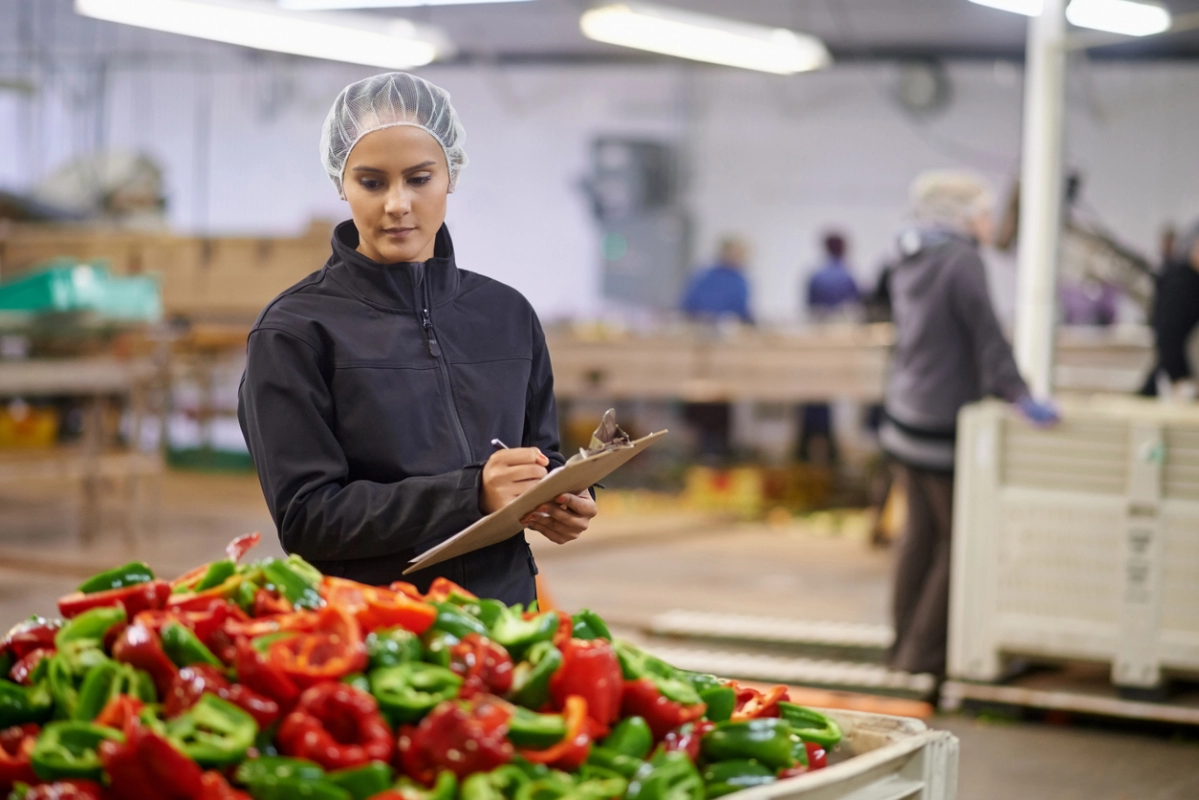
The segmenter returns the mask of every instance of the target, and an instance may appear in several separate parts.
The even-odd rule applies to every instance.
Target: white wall
[[[944,114],[923,123],[906,116],[888,96],[894,69],[886,65],[849,65],[818,74],[784,78],[707,68],[637,66],[439,67],[421,73],[450,89],[467,129],[471,163],[451,204],[450,218],[463,265],[518,286],[546,317],[598,313],[599,242],[577,182],[586,174],[589,142],[599,133],[640,134],[676,141],[688,155],[692,169],[686,197],[696,220],[696,252],[706,253],[723,231],[742,231],[754,244],[754,306],[764,320],[797,316],[801,275],[815,261],[818,232],[833,224],[846,230],[863,281],[875,271],[903,214],[907,183],[920,169],[950,165],[978,167],[1005,193],[1018,167],[1022,77],[1013,65],[953,64],[954,102]],[[373,71],[291,58],[249,60],[239,51],[223,48],[220,63],[153,70],[112,67],[103,82],[70,65],[34,74],[35,95],[0,92],[0,187],[23,189],[70,156],[100,144],[146,148],[166,166],[171,224],[181,231],[284,233],[300,230],[312,216],[342,218],[347,214],[320,167],[316,151],[320,122],[339,87]],[[1192,143],[1199,123],[1199,66],[1162,64],[1079,65],[1072,79],[1068,163],[1086,175],[1086,200],[1122,239],[1152,255],[1162,223],[1199,217],[1199,155]]]

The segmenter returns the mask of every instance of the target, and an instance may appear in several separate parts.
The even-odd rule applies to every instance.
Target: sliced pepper
[[[513,662],[507,651],[486,637],[475,633],[469,633],[459,643],[452,646],[450,652],[450,669],[464,679],[460,694],[465,700],[479,693],[504,694],[511,688],[513,681]]]
[[[198,664],[180,669],[164,701],[164,712],[167,718],[177,717],[195,705],[204,694],[212,694],[235,705],[253,717],[260,730],[273,725],[280,715],[280,707],[276,701],[256,692],[244,683],[231,684],[220,671],[210,665]]]
[[[55,637],[64,624],[62,620],[56,619],[51,620],[38,616],[33,616],[10,629],[0,644],[0,654],[7,654],[13,656],[14,660],[20,660],[34,650],[53,648]]]
[[[791,741],[792,732],[788,723],[778,718],[761,718],[741,722],[731,721],[717,724],[714,730],[707,734],[702,741],[702,754],[712,761],[739,759],[753,759],[776,770],[789,768],[795,763]]]
[[[520,659],[531,646],[543,641],[551,641],[559,625],[559,616],[557,612],[551,611],[526,619],[519,613],[511,609],[505,609],[490,627],[490,637],[510,652],[514,658]]]
[[[325,605],[325,601],[320,595],[318,588],[320,581],[319,571],[315,579],[304,567],[312,568],[293,554],[285,561],[274,559],[265,559],[259,565],[266,580],[297,609],[316,609]]]
[[[44,688],[52,696],[54,704],[54,716],[58,719],[68,719],[73,718],[78,708],[80,687],[88,672],[110,661],[95,641],[89,639],[67,643],[62,649],[46,662]]]
[[[534,710],[539,710],[550,701],[550,680],[563,663],[562,653],[551,641],[536,643],[529,650],[524,661],[516,665],[513,672],[513,682],[510,699],[519,705]]]
[[[327,774],[324,780],[347,791],[354,800],[365,800],[390,788],[393,780],[393,770],[388,764],[376,761],[362,766],[334,771]]]
[[[364,630],[373,631],[383,628],[401,628],[417,634],[423,633],[433,624],[438,612],[432,605],[405,593],[381,587],[371,586],[339,578],[324,577],[320,589],[322,595],[328,603],[339,606],[355,617]]]
[[[419,637],[413,632],[400,627],[393,627],[371,632],[366,638],[366,644],[370,669],[394,666],[404,663],[420,661],[423,653],[423,649]]]
[[[153,581],[156,577],[150,567],[143,562],[135,561],[113,569],[96,574],[82,583],[76,590],[85,594],[90,594],[124,588]]]
[[[640,716],[645,719],[654,735],[655,739],[661,739],[670,731],[686,723],[701,718],[707,707],[701,702],[685,704],[672,699],[661,689],[663,684],[671,686],[686,685],[692,696],[698,701],[698,696],[690,686],[674,679],[660,679],[656,682],[653,678],[645,677],[639,679],[625,682],[622,698],[622,713],[626,716]]]
[[[92,608],[71,619],[55,636],[55,646],[61,650],[67,643],[83,640],[92,640],[98,643],[102,642],[110,628],[127,620],[126,609],[122,606]]]
[[[199,798],[202,788],[202,771],[199,766],[160,736],[138,726],[133,726],[124,741],[106,741],[99,745],[100,760],[116,794],[124,800],[194,800]]]
[[[182,714],[166,721],[165,736],[177,749],[202,766],[220,766],[240,762],[257,737],[258,727],[252,716],[234,704],[210,693],[204,693],[194,705]]]
[[[31,754],[35,746],[40,730],[37,724],[29,723],[4,728],[0,733],[0,793],[8,792],[17,781],[28,784],[36,782],[37,778],[32,769]]]
[[[99,783],[89,780],[71,779],[39,784],[35,786],[28,787],[27,791],[21,792],[14,791],[10,797],[16,797],[22,800],[102,800],[105,796],[103,788]]]
[[[425,785],[431,785],[441,770],[450,770],[462,779],[475,772],[489,771],[509,762],[515,753],[513,747],[506,737],[511,708],[508,704],[481,696],[469,702],[444,702],[427,715],[418,726],[404,726],[400,731],[399,746],[403,768],[406,773]]]
[[[47,692],[36,692],[27,687],[0,680],[0,729],[6,729],[15,726],[46,721],[50,717],[52,710],[52,701]]]
[[[537,750],[545,750],[560,742],[567,736],[567,726],[564,717],[559,714],[541,714],[519,707],[514,707],[512,716],[509,721],[508,738],[517,748]]]
[[[735,682],[729,682],[736,692],[736,705],[731,719],[735,721],[742,721],[750,719],[780,717],[780,703],[789,700],[786,686],[777,685],[763,692],[755,688],[744,686]]]
[[[566,698],[563,715],[565,727],[564,735],[558,743],[548,748],[539,750],[523,749],[519,752],[525,760],[535,764],[546,764],[559,769],[574,770],[586,761],[591,743],[591,738],[588,732],[588,711],[586,699],[576,694]]]
[[[268,649],[268,660],[274,664],[298,686],[310,686],[323,681],[335,681],[345,676],[362,670],[367,664],[366,648],[358,624],[354,618],[331,604],[317,611],[316,630],[273,642]]]
[[[93,721],[107,705],[118,696],[127,695],[145,703],[152,703],[157,699],[152,680],[148,674],[129,665],[110,660],[90,669],[85,676],[78,693],[78,700],[71,718],[81,721]]]
[[[433,603],[438,615],[430,628],[446,632],[456,637],[460,640],[470,633],[474,633],[484,636],[488,636],[488,629],[482,622],[458,606],[446,601]]]
[[[563,666],[551,677],[550,692],[556,706],[563,709],[566,698],[574,694],[586,700],[589,716],[605,728],[620,717],[622,692],[621,669],[611,643],[601,639],[587,641],[570,638],[562,648]]]
[[[110,728],[79,721],[60,721],[50,723],[42,730],[31,753],[30,758],[33,769],[38,778],[47,781],[75,778],[99,781],[103,772],[99,748],[104,741],[124,742],[124,735]]]
[[[272,662],[266,655],[257,651],[249,641],[243,639],[236,645],[235,666],[239,682],[258,693],[275,701],[282,709],[291,708],[301,691],[295,683],[277,664]]]
[[[676,751],[685,753],[694,762],[700,761],[701,744],[703,737],[715,728],[715,723],[708,720],[701,719],[693,722],[688,722],[666,734],[662,741],[662,750],[666,752]]]
[[[706,788],[707,797],[711,799],[746,789],[773,783],[777,780],[775,771],[754,760],[743,759],[715,762],[705,767],[702,774]]]
[[[248,760],[239,765],[234,775],[234,780],[241,785],[253,785],[269,775],[279,778],[296,778],[303,781],[316,781],[323,780],[326,774],[323,768],[310,760],[276,756],[266,756]]]
[[[374,697],[341,683],[323,683],[306,690],[300,697],[296,708],[283,721],[276,737],[280,751],[289,756],[309,759],[328,769],[341,769],[361,766],[373,761],[390,761],[395,752],[395,742],[391,729],[380,714]]]
[[[371,694],[375,696],[385,717],[394,725],[418,722],[437,705],[458,695],[463,679],[448,669],[436,665],[419,662],[410,662],[391,667],[385,667],[372,671],[369,676]]]
[[[728,721],[732,717],[736,704],[736,692],[729,686],[716,686],[699,692],[700,700],[706,705],[705,717],[714,722]]]
[[[609,750],[605,747],[593,745],[589,752],[586,764],[618,774],[627,779],[631,779],[644,764],[645,760]]]
[[[428,591],[425,595],[425,600],[429,602],[441,602],[453,599],[478,600],[477,596],[445,577],[438,577],[433,580]]]
[[[609,628],[601,617],[589,609],[582,609],[572,616],[572,637],[584,640],[591,640],[599,638],[611,641],[612,637]]]
[[[325,780],[308,780],[292,777],[288,778],[271,775],[266,776],[250,785],[249,790],[253,800],[296,800],[301,797],[305,800],[353,800],[348,791]]]
[[[122,588],[88,594],[76,592],[58,599],[58,606],[61,614],[68,619],[73,618],[90,609],[119,606],[123,607],[130,618],[143,611],[163,608],[170,596],[170,583],[160,580],[153,580],[148,582],[136,584]]]
[[[667,752],[657,756],[650,762],[646,762],[629,783],[626,795],[627,800],[704,800],[704,782],[692,761],[682,752]]]
[[[160,635],[164,652],[178,667],[184,667],[199,663],[205,664],[219,668],[223,668],[224,664],[205,646],[193,632],[181,624],[172,621],[163,627]]]
[[[806,741],[818,744],[827,750],[831,750],[839,744],[843,735],[840,727],[835,720],[820,712],[789,702],[783,701],[778,704],[781,718],[788,722],[794,732]]]
[[[452,647],[460,642],[460,637],[442,630],[430,629],[421,637],[424,649],[423,657],[425,661],[444,667],[449,668],[452,659],[451,655]]]
[[[166,696],[178,672],[177,668],[164,652],[160,639],[157,634],[142,622],[135,620],[121,634],[114,643],[112,649],[113,658],[118,661],[129,664],[150,674],[159,696]]]

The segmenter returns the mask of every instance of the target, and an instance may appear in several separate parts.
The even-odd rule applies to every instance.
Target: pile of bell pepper
[[[823,767],[842,735],[833,719],[789,701],[784,686],[762,691],[709,675],[680,670],[613,636],[601,617],[587,610],[572,615],[477,597],[443,578],[423,594],[404,582],[381,588],[323,575],[298,557],[245,561],[257,533],[232,541],[224,557],[168,583],[139,562],[97,574],[58,602],[61,618],[34,617],[14,627],[0,643],[0,796],[15,800],[368,800],[705,800]]]

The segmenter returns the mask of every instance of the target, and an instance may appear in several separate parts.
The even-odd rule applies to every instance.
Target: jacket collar
[[[385,264],[374,261],[356,250],[359,241],[357,229],[351,219],[335,227],[332,239],[333,256],[330,261],[330,267],[335,277],[370,304],[382,307],[412,310],[445,304],[456,296],[459,283],[459,272],[456,266],[452,241],[447,227],[443,224],[436,236],[434,257],[425,262],[404,262]]]

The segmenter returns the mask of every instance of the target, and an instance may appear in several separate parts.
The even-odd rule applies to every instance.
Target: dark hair
[[[840,259],[845,255],[846,249],[846,241],[843,235],[836,233],[829,233],[824,236],[823,245],[826,252],[830,257]]]

